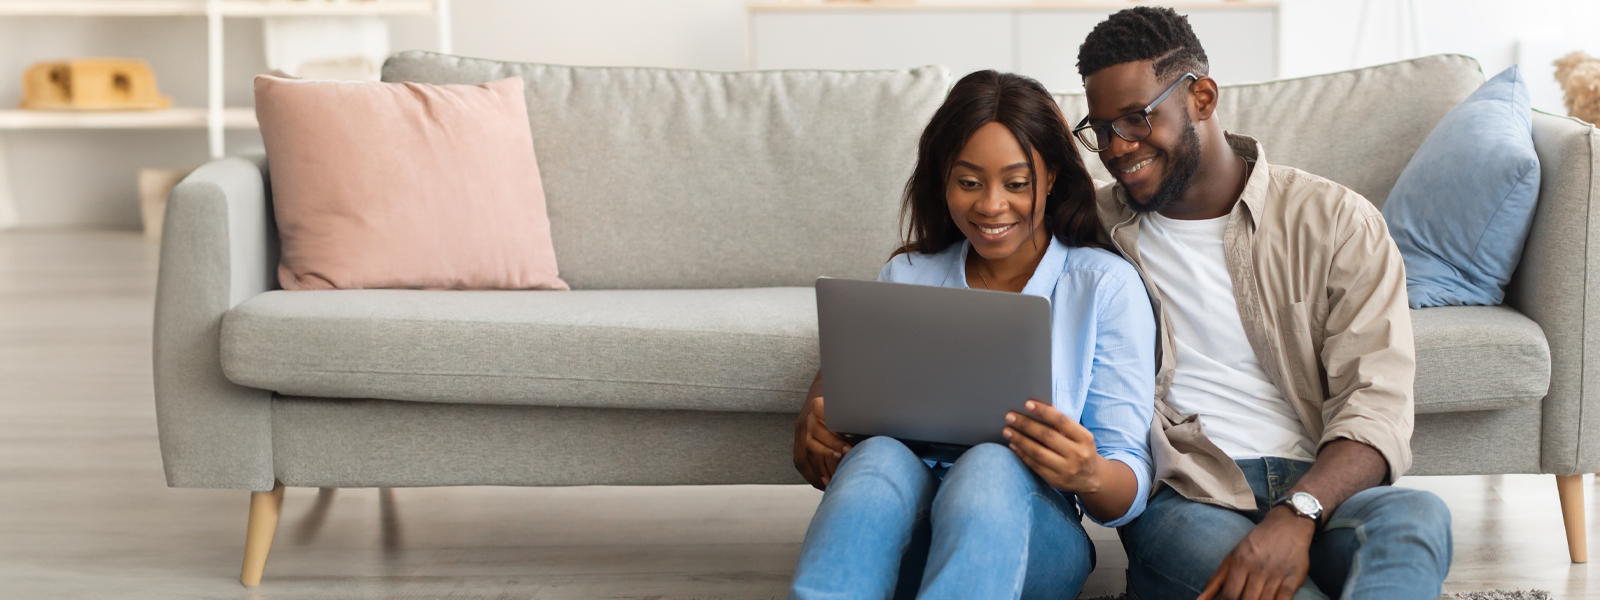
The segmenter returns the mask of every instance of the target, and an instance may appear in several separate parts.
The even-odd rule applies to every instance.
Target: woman
[[[1051,301],[1054,406],[1029,401],[1026,414],[1012,412],[996,426],[1011,443],[975,445],[952,464],[925,463],[896,439],[875,436],[852,448],[826,427],[820,372],[796,425],[795,465],[805,478],[825,493],[806,536],[792,586],[791,598],[1076,598],[1094,564],[1093,548],[1080,523],[1080,509],[1105,526],[1121,526],[1142,512],[1151,480],[1147,439],[1153,411],[1156,331],[1151,304],[1132,265],[1095,244],[1100,227],[1094,208],[1093,184],[1071,142],[1066,122],[1051,96],[1036,80],[983,70],[960,79],[936,113],[920,140],[918,163],[906,187],[903,210],[908,217],[907,239],[879,275],[881,281],[1015,292],[1044,296]]]

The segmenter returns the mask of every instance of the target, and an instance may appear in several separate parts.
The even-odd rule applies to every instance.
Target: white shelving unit
[[[184,107],[163,110],[141,111],[52,111],[30,110],[0,110],[0,130],[81,129],[184,129],[205,128],[209,126],[208,108]],[[224,108],[223,113],[223,124],[226,129],[253,129],[259,127],[252,108]]]
[[[209,101],[205,108],[178,108],[156,111],[72,112],[18,110],[0,110],[0,129],[128,128],[207,128],[209,135],[211,157],[220,159],[224,154],[224,131],[229,128],[253,128],[257,126],[252,109],[226,108],[223,102],[223,19],[231,17],[346,16],[431,15],[437,17],[440,51],[449,53],[452,47],[449,0],[0,0],[0,17],[122,17],[155,16],[204,17],[208,19]]]
[[[204,107],[181,107],[150,111],[66,111],[0,110],[0,130],[79,129],[207,129],[211,156],[215,159],[225,156],[225,129],[252,129],[258,127],[253,108],[226,108],[223,93],[223,19],[308,16],[434,16],[437,24],[440,51],[450,54],[452,47],[450,0],[0,0],[0,18],[17,17],[205,17],[208,21],[208,104]],[[0,230],[15,225],[16,217],[5,166],[5,148],[0,141]]]
[[[209,0],[4,0],[0,5],[0,16],[207,16],[211,8]],[[222,0],[220,10],[224,16],[254,16],[357,15],[431,15],[436,5],[430,0]]]

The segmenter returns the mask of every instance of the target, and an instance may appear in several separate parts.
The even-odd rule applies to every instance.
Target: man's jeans
[[[1358,492],[1333,512],[1311,543],[1309,577],[1293,597],[1299,600],[1332,598],[1397,600],[1438,598],[1453,555],[1449,510],[1437,496],[1424,491],[1382,486]],[[1245,513],[1188,500],[1164,485],[1140,517],[1118,530],[1129,558],[1128,576],[1130,600],[1194,599],[1227,555],[1263,519],[1272,502],[1285,494],[1312,465],[1306,462],[1280,458],[1237,460],[1254,492],[1258,509]]]
[[[1077,598],[1092,567],[1094,552],[1074,503],[1036,477],[1008,448],[994,444],[977,445],[960,456],[943,478],[896,439],[875,436],[854,447],[839,465],[807,531],[790,593],[792,599],[878,598],[970,599],[993,598]]]

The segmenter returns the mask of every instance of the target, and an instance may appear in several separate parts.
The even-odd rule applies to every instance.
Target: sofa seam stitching
[[[743,387],[636,380],[539,376],[463,373],[452,373],[400,371],[352,370],[308,370],[302,372],[308,374],[347,375],[356,374],[379,375],[403,375],[448,378],[469,378],[488,377],[504,379],[520,379],[544,381],[572,381],[598,383],[621,383],[653,385],[751,391],[790,392],[802,393],[806,390],[796,390],[750,387]]]

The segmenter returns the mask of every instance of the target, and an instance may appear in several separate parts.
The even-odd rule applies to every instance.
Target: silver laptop
[[[1052,403],[1050,310],[1047,299],[1023,294],[840,279],[820,278],[815,282],[827,426],[853,444],[868,437],[882,435],[897,438],[926,459],[952,460],[968,447],[985,442],[1007,443],[1001,434],[1007,411],[1023,412],[1027,399]]]

